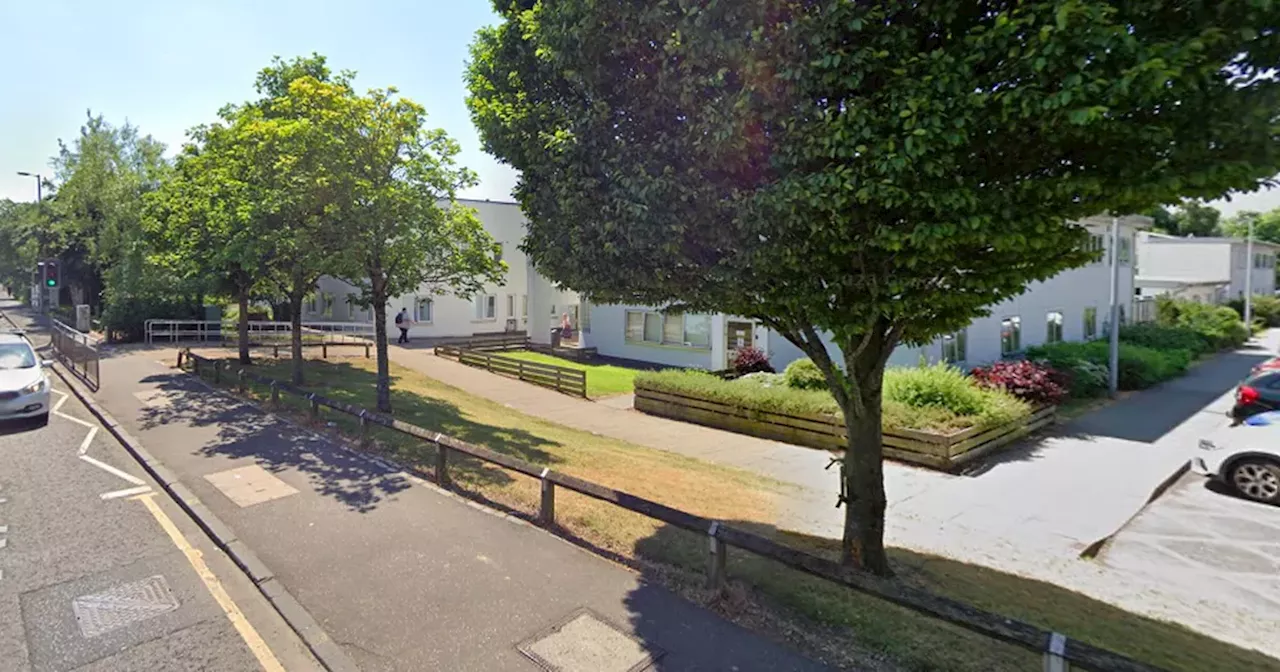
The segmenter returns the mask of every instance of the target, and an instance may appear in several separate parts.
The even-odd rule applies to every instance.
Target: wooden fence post
[[[719,521],[713,521],[708,531],[709,550],[706,588],[718,591],[723,590],[726,580],[726,570],[727,548],[723,542],[717,538],[716,534],[720,525]]]
[[[177,368],[181,369],[183,368],[184,352],[185,351],[179,350],[177,354]]]
[[[221,380],[221,360],[213,360],[214,376],[214,380],[215,384],[220,384]]]
[[[370,358],[370,344],[366,343],[364,345],[365,356],[366,360]]]
[[[562,376],[562,371],[558,366],[555,370],[555,389],[558,391],[563,391]]]
[[[1066,644],[1066,636],[1056,632],[1052,632],[1050,636],[1044,656],[1044,672],[1068,672],[1070,667],[1067,661],[1064,657]]]
[[[322,359],[327,359],[327,343],[322,343]]]
[[[541,494],[539,513],[539,519],[544,525],[549,527],[555,525],[555,484],[546,478],[549,472],[549,468],[544,468],[540,476]]]
[[[437,481],[437,485],[443,488],[450,488],[450,477],[448,471],[448,448],[440,443],[436,443],[437,453],[436,458],[435,473]]]
[[[279,395],[279,390],[278,383],[273,379],[270,385],[271,395],[271,404],[274,406],[278,406],[280,402]]]
[[[278,359],[279,357],[279,345],[277,344],[273,346],[273,358]]]

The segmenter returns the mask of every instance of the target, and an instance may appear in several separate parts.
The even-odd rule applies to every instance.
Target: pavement
[[[361,670],[538,670],[535,656],[567,672],[627,670],[650,661],[652,670],[822,670],[829,669],[681,598],[626,568],[590,553],[540,529],[445,492],[424,481],[211,389],[159,359],[157,350],[104,356],[98,401],[251,550]]]
[[[80,403],[57,376],[53,376],[56,409],[46,427],[27,422],[0,423],[0,621],[0,672],[227,670],[321,670],[304,645],[238,567],[213,544]]]

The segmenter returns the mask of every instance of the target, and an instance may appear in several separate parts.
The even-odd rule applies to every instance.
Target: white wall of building
[[[529,266],[526,256],[519,248],[526,232],[526,221],[518,205],[513,203],[458,199],[460,204],[475,209],[486,231],[503,245],[503,259],[509,268],[502,283],[486,285],[478,297],[437,296],[431,293],[429,287],[421,287],[420,291],[395,297],[388,303],[387,316],[389,334],[396,335],[394,317],[403,307],[414,321],[410,331],[410,337],[456,337],[513,330],[522,331],[529,327],[529,320],[524,311],[529,291]],[[316,301],[304,305],[303,318],[307,320],[370,321],[372,311],[347,308],[346,297],[354,291],[351,285],[332,277],[323,277],[317,284]],[[430,300],[430,308],[423,304]],[[332,304],[327,310],[326,303]]]
[[[1085,309],[1096,310],[1094,336],[1100,336],[1106,328],[1111,292],[1109,218],[1092,218],[1085,223],[1092,234],[1103,237],[1099,242],[1105,251],[1100,260],[1083,267],[1069,270],[1043,282],[1032,283],[1024,293],[992,308],[990,316],[974,320],[965,331],[966,355],[961,364],[975,366],[1000,359],[1002,322],[1005,318],[1020,318],[1020,349],[1045,343],[1049,333],[1048,323],[1050,314],[1061,315],[1062,340],[1081,340],[1085,338]],[[713,315],[710,349],[693,349],[634,342],[626,339],[626,311],[634,306],[592,306],[592,330],[588,345],[596,347],[601,354],[674,366],[717,370],[727,367],[726,325],[741,318]],[[1137,227],[1145,223],[1145,218],[1124,218],[1121,228],[1121,257],[1118,295],[1120,303],[1128,312],[1134,293]],[[779,334],[756,324],[754,331],[755,345],[767,351],[773,365],[780,370],[791,362],[805,357],[802,351]],[[890,358],[889,365],[910,366],[922,361],[935,362],[942,358],[942,343],[940,339],[923,347],[898,347]],[[838,350],[827,340],[828,350],[838,359]]]
[[[1226,238],[1181,238],[1145,233],[1139,236],[1139,270],[1144,277],[1178,279],[1195,282],[1225,279],[1230,281],[1226,291],[1228,299],[1242,298],[1246,290],[1246,276],[1252,272],[1252,290],[1254,294],[1272,295],[1275,291],[1275,265],[1280,246],[1257,241],[1253,245],[1254,259],[1249,258],[1246,241]],[[1143,290],[1147,295],[1159,292]]]

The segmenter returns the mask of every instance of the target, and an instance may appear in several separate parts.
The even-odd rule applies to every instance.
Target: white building
[[[945,360],[965,365],[980,365],[1033,346],[1058,340],[1082,340],[1098,337],[1105,331],[1111,295],[1109,217],[1094,217],[1083,222],[1092,231],[1095,248],[1106,250],[1099,261],[1030,285],[1026,292],[992,308],[990,317],[979,318],[962,331],[920,348],[899,347],[889,360],[891,365],[912,365],[923,359],[929,362]],[[778,369],[806,356],[785,338],[750,319],[724,315],[665,314],[660,308],[618,305],[591,305],[580,345],[595,348],[602,355],[674,366],[718,370],[727,368],[731,350],[751,344],[765,351],[774,367]],[[1121,218],[1119,254],[1120,271],[1119,294],[1122,314],[1126,320],[1134,310],[1135,240],[1138,230],[1150,226],[1150,218],[1132,216]]]
[[[1251,274],[1252,294],[1273,295],[1275,291],[1275,267],[1280,245],[1254,240],[1252,258],[1250,258],[1247,241],[1241,239],[1214,237],[1178,237],[1154,233],[1142,232],[1138,238],[1138,269],[1137,283],[1143,296],[1169,295],[1209,303],[1221,303],[1226,300],[1243,298],[1246,292],[1246,278]]]
[[[502,257],[509,267],[502,283],[486,285],[480,294],[470,297],[435,295],[426,286],[417,292],[393,298],[387,308],[388,332],[395,336],[394,316],[404,307],[412,320],[410,338],[451,338],[485,334],[519,332],[550,333],[550,314],[531,315],[532,293],[537,292],[536,302],[545,310],[559,310],[566,304],[577,306],[577,296],[555,291],[547,281],[536,274],[519,247],[526,233],[526,219],[516,203],[458,199],[458,203],[475,209],[484,229],[502,245]],[[318,321],[371,321],[371,311],[352,304],[347,298],[356,290],[344,281],[328,276],[319,279],[316,291],[303,305],[303,319]]]

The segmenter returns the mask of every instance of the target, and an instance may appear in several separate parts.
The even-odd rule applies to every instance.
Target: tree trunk
[[[289,296],[289,301],[291,332],[291,382],[295,385],[300,386],[304,384],[304,366],[302,342],[301,308],[304,297],[302,293],[295,291]]]
[[[238,321],[238,338],[239,364],[247,365],[251,364],[249,333],[249,287],[245,285],[238,290],[238,306],[239,310]]]
[[[375,340],[377,375],[376,392],[377,410],[384,413],[392,413],[390,391],[388,341],[386,313],[387,297],[375,292],[372,303],[373,307],[375,326]]]
[[[844,464],[845,515],[840,562],[853,565],[885,577],[891,574],[883,542],[885,513],[887,505],[883,479],[881,382],[883,378],[883,367],[877,367],[872,381],[868,376],[856,381],[861,400],[860,412],[852,396],[843,408],[848,438]]]

